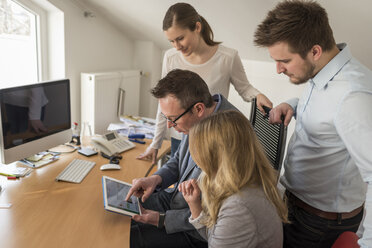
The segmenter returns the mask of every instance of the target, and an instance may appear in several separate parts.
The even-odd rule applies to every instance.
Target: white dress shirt
[[[364,222],[365,233],[359,243],[372,248],[372,140],[372,72],[352,57],[349,48],[344,44],[338,44],[340,51],[309,83],[302,96],[297,102],[292,100],[287,102],[296,110],[296,124],[295,131],[289,142],[287,156],[284,163],[285,172],[281,180],[282,184],[291,192],[306,203],[321,210],[331,212],[349,212],[361,206],[365,200],[365,206],[366,214]],[[367,184],[369,193],[366,195]]]

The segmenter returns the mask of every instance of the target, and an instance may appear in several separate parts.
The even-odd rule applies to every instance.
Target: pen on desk
[[[32,167],[35,167],[35,164],[31,162],[26,159],[22,159],[19,161],[23,162]]]
[[[145,134],[129,134],[128,137],[130,139],[144,139],[145,138]]]
[[[130,139],[132,138],[128,139],[129,141],[134,142],[141,144],[145,144],[147,142],[135,139]]]
[[[16,175],[4,173],[0,172],[0,176],[1,175],[9,177],[16,177]]]

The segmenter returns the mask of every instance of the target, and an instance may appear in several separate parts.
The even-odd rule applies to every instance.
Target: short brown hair
[[[196,23],[199,22],[201,23],[201,35],[206,44],[212,46],[222,43],[221,42],[217,42],[213,40],[214,36],[213,32],[210,26],[206,20],[201,16],[198,13],[190,4],[186,3],[176,3],[170,7],[167,11],[163,20],[163,31],[167,30],[174,25],[176,25],[182,28],[187,29],[194,31],[196,27]]]
[[[182,108],[187,109],[191,105],[197,102],[203,102],[205,106],[209,108],[213,105],[213,100],[207,85],[201,77],[197,74],[188,70],[174,69],[167,74],[163,79],[159,80],[158,84],[151,90],[151,94],[158,99],[167,97],[168,95],[172,95],[177,98],[180,102]]]
[[[303,58],[305,58],[307,54],[314,45],[320,45],[324,51],[329,51],[336,45],[331,27],[330,27],[327,14],[324,8],[314,1],[287,0],[280,3],[272,10],[270,11],[265,19],[257,28],[254,35],[254,41],[255,45],[263,47],[269,47],[279,42],[284,42],[288,43],[291,52],[297,53]]]

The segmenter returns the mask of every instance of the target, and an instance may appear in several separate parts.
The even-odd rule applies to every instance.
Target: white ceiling
[[[247,59],[266,60],[270,60],[269,56],[266,50],[257,48],[253,45],[253,35],[257,26],[265,17],[268,11],[274,7],[279,0],[185,0],[189,3],[194,6],[200,15],[204,16],[211,26],[214,32],[216,40],[221,41],[227,46],[237,49],[241,57]],[[166,39],[162,31],[162,21],[166,11],[170,6],[179,1],[169,0],[70,0],[77,2],[89,11],[108,19],[114,25],[134,40],[152,40],[160,49],[166,49],[170,47],[169,43]],[[355,56],[370,68],[372,68],[372,49],[370,49],[372,42],[372,33],[369,28],[372,27],[372,19],[370,11],[372,8],[372,1],[368,0],[317,0],[327,10],[332,28],[337,42],[346,42],[351,45],[352,52]]]

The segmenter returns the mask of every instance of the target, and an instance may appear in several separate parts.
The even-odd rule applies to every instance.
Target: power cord
[[[110,162],[108,163],[113,164],[119,164],[121,159],[122,159],[122,156],[118,154],[113,154],[115,155],[110,156],[102,152],[101,151],[101,156],[107,159],[109,159]]]

